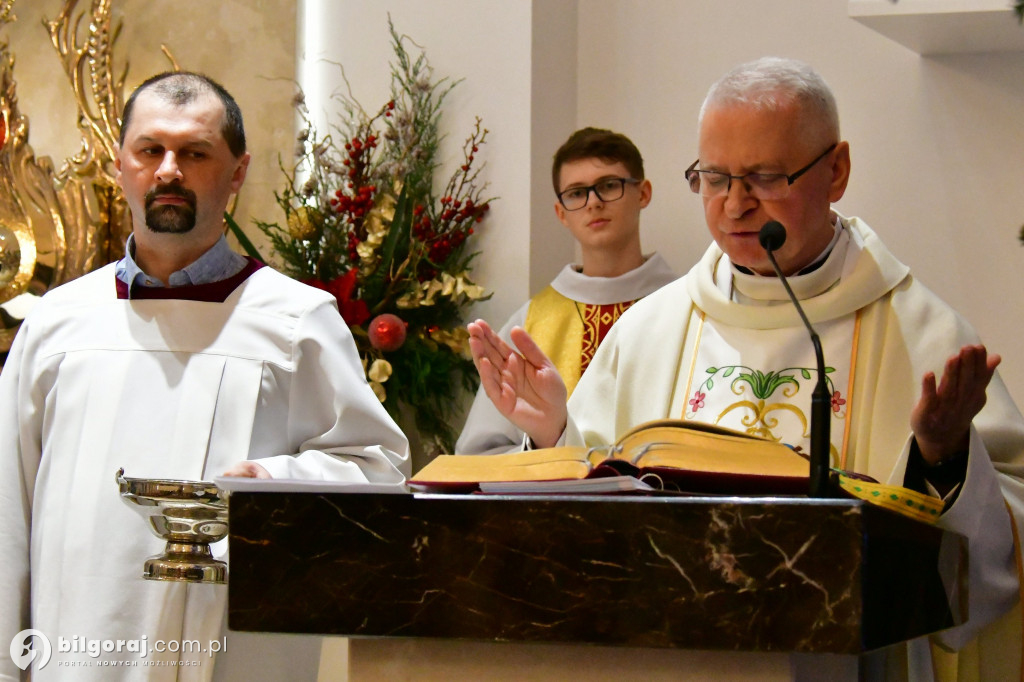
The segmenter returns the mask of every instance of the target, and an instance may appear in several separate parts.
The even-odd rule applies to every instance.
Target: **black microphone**
[[[830,464],[830,423],[831,397],[827,388],[824,358],[820,339],[808,319],[802,307],[777,263],[773,252],[782,247],[786,239],[786,230],[780,222],[773,220],[763,225],[759,233],[759,242],[765,250],[770,262],[801,318],[810,336],[814,348],[818,373],[817,382],[812,394],[811,409],[811,430],[809,496],[819,498],[834,496],[829,480]]]
[[[772,220],[764,224],[759,232],[759,242],[768,254],[774,266],[773,252],[783,246],[787,238],[787,234],[783,225],[778,221]],[[776,271],[778,274],[778,269],[776,265]]]

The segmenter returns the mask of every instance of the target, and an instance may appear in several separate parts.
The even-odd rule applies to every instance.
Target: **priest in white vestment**
[[[1024,520],[1024,420],[995,370],[1000,357],[989,354],[967,322],[916,280],[863,221],[838,215],[831,207],[845,192],[850,170],[849,144],[841,139],[833,93],[816,72],[798,61],[768,58],[737,67],[712,86],[700,114],[699,158],[686,173],[692,191],[701,195],[714,243],[689,274],[638,302],[613,327],[567,403],[555,368],[521,328],[511,332],[518,354],[482,322],[470,324],[471,344],[484,388],[498,408],[527,433],[533,446],[611,444],[628,429],[651,419],[672,418],[709,422],[766,436],[809,450],[811,394],[817,381],[817,366],[810,338],[759,241],[760,228],[771,220],[781,222],[789,235],[776,257],[822,341],[831,403],[831,466],[871,475],[882,482],[911,487],[946,501],[938,525],[966,536],[969,546],[967,620],[961,626],[878,653],[887,680],[973,680],[1020,679],[1021,622],[1015,530]]]
[[[20,329],[0,379],[0,638],[0,680],[16,680],[38,639],[24,635],[8,650],[17,633],[31,628],[49,639],[52,658],[45,667],[29,667],[34,680],[182,680],[317,679],[319,638],[226,634],[226,586],[142,580],[143,560],[163,551],[163,543],[120,498],[114,472],[123,467],[127,477],[209,480],[221,474],[373,483],[402,490],[408,467],[408,443],[368,386],[354,343],[332,297],[230,251],[223,237],[222,215],[230,196],[241,187],[249,160],[238,105],[219,85],[196,73],[158,75],[140,86],[126,104],[115,169],[135,221],[124,259],[57,288],[43,297]],[[189,640],[200,649],[182,652]]]

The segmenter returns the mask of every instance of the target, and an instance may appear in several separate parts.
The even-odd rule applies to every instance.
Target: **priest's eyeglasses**
[[[685,171],[685,177],[692,191],[705,197],[714,197],[728,193],[733,179],[741,181],[748,192],[756,198],[763,201],[772,201],[784,199],[789,195],[791,185],[837,147],[837,143],[834,143],[808,164],[792,174],[754,172],[741,175],[730,175],[720,171],[696,169],[699,159]]]
[[[584,208],[589,200],[590,192],[594,193],[600,201],[607,202],[617,201],[623,197],[626,184],[637,184],[642,181],[632,178],[623,178],[613,177],[604,179],[593,185],[587,186],[572,187],[557,194],[558,200],[567,211],[574,211]]]

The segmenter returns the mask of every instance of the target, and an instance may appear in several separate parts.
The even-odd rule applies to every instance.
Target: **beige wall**
[[[686,0],[579,0],[579,123],[611,126],[633,136],[644,153],[655,196],[644,216],[646,245],[658,248],[679,269],[689,268],[709,242],[698,199],[684,189],[682,173],[696,155],[695,119],[706,88],[727,68],[746,60],[770,54],[800,58],[816,66],[837,93],[843,134],[851,145],[854,174],[839,211],[865,219],[928,286],[973,322],[991,349],[1005,356],[1001,372],[1018,404],[1024,404],[1024,352],[1018,338],[1024,327],[1024,249],[1016,238],[1024,218],[1024,141],[1020,117],[1024,106],[1024,52],[924,58],[849,18],[845,0],[765,0]]]
[[[241,193],[235,217],[255,239],[259,233],[251,224],[252,215],[274,221],[279,215],[272,191],[281,185],[277,153],[292,149],[293,115],[290,102],[294,87],[295,3],[291,0],[174,0],[113,0],[115,15],[123,18],[123,29],[115,53],[119,65],[130,62],[125,95],[147,77],[172,67],[159,48],[165,44],[183,69],[202,71],[223,84],[239,101],[245,120],[249,148],[253,155],[246,184]],[[30,118],[30,143],[38,156],[49,156],[58,167],[80,147],[72,91],[42,21],[56,17],[64,4],[62,0],[14,0],[14,13],[18,20],[6,30],[16,60],[15,71],[21,112]],[[91,2],[80,0],[79,9],[88,11]]]
[[[1024,306],[1014,299],[1024,288],[1024,251],[1016,237],[1024,218],[1024,144],[1019,113],[1024,102],[1024,52],[922,57],[848,17],[846,1],[750,0],[563,0],[557,1],[435,0],[431,2],[346,0],[336,12],[362,18],[337,38],[348,65],[361,54],[374,56],[358,64],[362,76],[382,81],[385,32],[377,25],[388,10],[403,30],[420,38],[443,73],[467,77],[452,103],[455,117],[482,113],[494,133],[488,172],[500,199],[479,244],[484,252],[476,267],[480,283],[497,294],[477,312],[500,324],[529,293],[535,293],[567,258],[561,228],[552,215],[547,179],[550,153],[571,130],[584,124],[611,127],[632,136],[644,153],[648,175],[654,183],[654,199],[643,218],[645,248],[660,250],[681,273],[688,269],[709,243],[699,201],[684,188],[682,172],[696,155],[695,119],[707,86],[724,71],[741,61],[769,54],[797,57],[816,65],[837,92],[844,138],[850,140],[855,170],[839,211],[866,219],[921,280],[970,319],[991,349],[1005,356],[1001,373],[1018,401],[1024,400],[1024,352],[1018,351],[1017,334],[1024,326]],[[530,90],[523,95],[522,70],[524,32],[530,32]],[[509,21],[528,7],[532,12],[530,23]],[[524,163],[522,144],[531,144],[529,165]]]
[[[402,30],[423,42],[440,73],[466,77],[449,102],[451,132],[457,141],[470,117],[479,112],[492,131],[487,170],[498,201],[478,244],[485,251],[476,268],[481,283],[497,295],[477,312],[498,323],[551,276],[569,255],[545,189],[549,148],[577,125],[602,125],[626,132],[641,146],[656,193],[644,216],[645,246],[658,249],[682,272],[698,258],[708,241],[698,201],[684,190],[681,173],[696,154],[694,122],[703,93],[714,78],[737,62],[765,54],[791,55],[813,63],[838,93],[844,136],[851,142],[854,175],[839,210],[865,218],[926,283],[970,319],[993,350],[1004,354],[1003,375],[1018,401],[1024,400],[1024,352],[1018,351],[1017,332],[1024,327],[1024,306],[1014,299],[1024,288],[1024,250],[1015,237],[1024,219],[1024,144],[1019,113],[1024,102],[1024,52],[923,57],[848,18],[846,1],[652,0],[477,1],[350,0],[330,2],[351,19],[325,28],[340,46],[351,75],[382,89],[388,48],[383,23],[388,10]],[[276,156],[292,149],[292,81],[296,72],[296,16],[302,5],[292,0],[179,0],[115,0],[115,8],[126,18],[119,51],[130,58],[129,87],[167,65],[158,48],[165,42],[183,67],[207,71],[236,94],[245,113],[254,159],[239,208],[241,223],[255,237],[250,217],[278,218],[271,191],[281,185]],[[73,103],[40,20],[57,14],[61,0],[15,1],[19,21],[7,30],[15,57],[22,111],[30,117],[32,147],[58,162],[77,148]]]

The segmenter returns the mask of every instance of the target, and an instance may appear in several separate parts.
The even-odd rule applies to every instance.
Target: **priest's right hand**
[[[518,352],[502,340],[485,321],[478,320],[467,325],[470,336],[469,341],[474,363],[479,373],[483,389],[500,413],[529,436],[537,447],[550,447],[555,445],[565,429],[567,421],[567,389],[556,368],[524,329],[515,326],[510,334]]]

